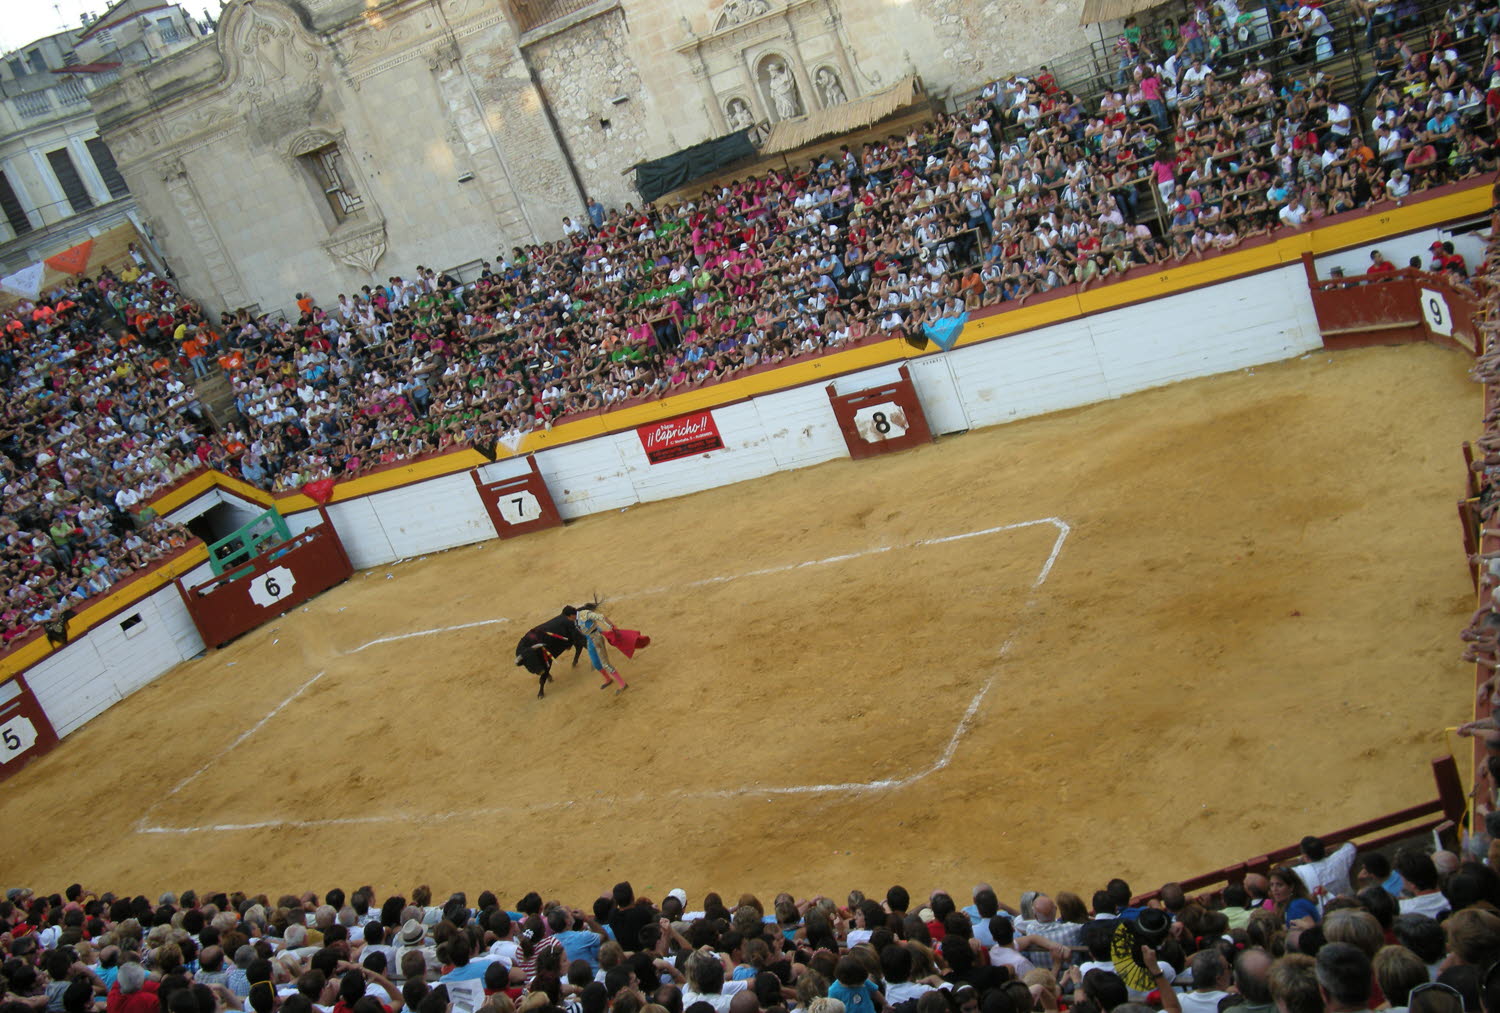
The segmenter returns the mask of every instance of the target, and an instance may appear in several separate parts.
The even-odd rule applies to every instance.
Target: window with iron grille
[[[86,146],[111,196],[115,198],[126,196],[129,190],[119,171],[112,153],[102,139],[96,137],[86,140]]]
[[[169,18],[163,18],[158,20],[157,24],[159,33],[163,43],[169,45],[177,43],[181,38],[179,30],[176,24]]]
[[[67,149],[58,149],[47,153],[47,158],[70,206],[76,214],[93,207],[94,203],[75,167]]]
[[[342,154],[337,144],[330,144],[302,156],[311,168],[337,220],[342,221],[362,207],[362,199],[347,186],[340,169]]]
[[[22,205],[4,172],[0,170],[0,207],[15,234],[19,236],[31,231],[33,227]]]

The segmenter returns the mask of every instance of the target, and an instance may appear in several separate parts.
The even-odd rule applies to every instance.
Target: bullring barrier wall
[[[1310,252],[1322,267],[1376,244],[1394,261],[1449,235],[1441,226],[1483,214],[1489,207],[1488,185],[1447,191],[1405,208],[1343,217],[1329,225],[1079,293],[1056,294],[1001,312],[975,314],[950,352],[919,356],[901,340],[879,341],[529,434],[493,462],[467,448],[339,482],[325,509],[356,568],[365,568],[496,537],[470,472],[487,482],[523,473],[532,453],[564,519],[688,494],[848,456],[825,390],[830,381],[840,393],[888,382],[907,364],[934,433],[944,435],[1106,400],[1165,384],[1291,358],[1322,347],[1301,256]],[[55,652],[35,641],[0,660],[6,674],[22,672],[61,737],[157,676],[204,649],[173,586],[157,584],[112,597],[79,620],[76,641]],[[161,514],[180,521],[222,502],[250,514],[275,504],[296,534],[321,520],[315,503],[301,493],[275,496],[217,472],[199,472],[152,501]],[[651,465],[634,430],[641,424],[710,409],[725,447],[707,454]],[[190,584],[208,574],[205,551],[198,545],[174,565]]]

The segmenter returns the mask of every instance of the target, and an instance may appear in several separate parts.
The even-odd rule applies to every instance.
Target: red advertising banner
[[[709,452],[724,447],[711,412],[703,411],[660,422],[638,427],[637,432],[650,463],[655,464]]]

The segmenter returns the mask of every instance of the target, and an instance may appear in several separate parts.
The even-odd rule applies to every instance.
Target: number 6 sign
[[[271,606],[282,599],[290,595],[296,584],[295,575],[285,566],[278,566],[251,579],[250,584],[250,597],[255,604],[263,608]]]

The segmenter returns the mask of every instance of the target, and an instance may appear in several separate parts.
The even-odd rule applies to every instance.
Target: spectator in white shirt
[[[1395,868],[1402,878],[1405,895],[1399,902],[1400,914],[1422,914],[1435,919],[1450,909],[1450,904],[1439,891],[1439,876],[1432,857],[1424,852],[1408,848],[1398,852],[1395,859]]]
[[[1321,840],[1313,836],[1306,836],[1300,843],[1304,864],[1293,866],[1294,870],[1307,887],[1310,895],[1321,906],[1334,897],[1351,891],[1349,876],[1356,854],[1356,848],[1352,842],[1346,842],[1330,854]]]
[[[1190,962],[1193,984],[1192,990],[1178,995],[1182,1013],[1217,1013],[1219,1002],[1228,995],[1229,966],[1217,948],[1206,948],[1194,954]]]

